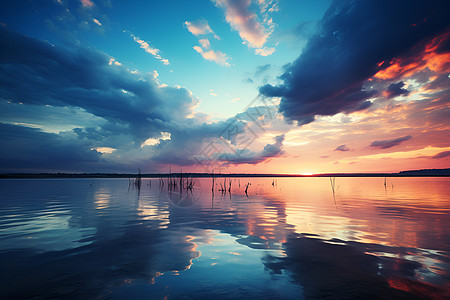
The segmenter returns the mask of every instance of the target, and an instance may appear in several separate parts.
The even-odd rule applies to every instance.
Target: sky
[[[396,172],[408,169],[450,168],[450,2],[444,1],[248,0],[143,1],[86,0],[0,1],[0,172],[92,172],[135,173],[139,167],[144,173],[175,172],[260,173],[308,174],[334,172]]]

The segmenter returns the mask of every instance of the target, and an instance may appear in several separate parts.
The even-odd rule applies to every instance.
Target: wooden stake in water
[[[251,185],[251,183],[248,183],[244,186],[246,186],[245,191],[246,196],[248,197],[248,192],[247,194],[249,185]]]

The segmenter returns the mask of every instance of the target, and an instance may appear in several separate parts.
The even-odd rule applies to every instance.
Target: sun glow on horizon
[[[298,174],[306,176],[316,175],[316,172],[304,171],[305,172],[301,172]]]

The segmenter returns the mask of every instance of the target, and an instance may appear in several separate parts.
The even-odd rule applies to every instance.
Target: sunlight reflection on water
[[[211,179],[198,179],[192,192],[184,190],[171,192],[156,179],[144,179],[141,191],[129,187],[128,179],[67,179],[1,180],[0,240],[1,298],[113,298],[157,299],[170,298],[240,298],[317,299],[333,295],[335,299],[362,298],[409,298],[413,296],[438,299],[449,297],[450,281],[450,178],[388,178],[385,188],[383,178],[337,178],[334,198],[328,178],[278,178],[276,186],[270,178],[233,178],[231,193],[221,194],[218,184],[211,193]],[[246,182],[252,182],[247,196],[244,192]]]

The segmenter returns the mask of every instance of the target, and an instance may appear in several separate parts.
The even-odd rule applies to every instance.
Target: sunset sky
[[[136,172],[138,167],[145,173],[173,171],[193,172],[309,174],[331,172],[397,172],[403,169],[450,168],[450,1],[444,1],[245,0],[154,1],[83,0],[0,1],[0,172]]]

